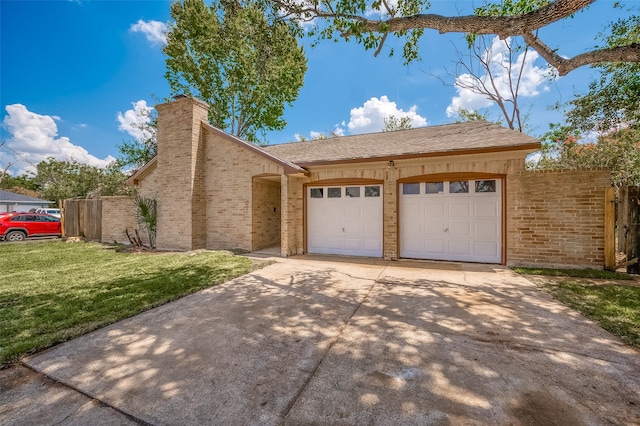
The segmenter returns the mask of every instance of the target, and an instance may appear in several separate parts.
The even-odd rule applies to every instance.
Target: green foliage
[[[8,173],[0,173],[0,189],[11,191],[17,188],[21,188],[25,189],[29,191],[37,191],[38,188],[33,175],[25,174],[17,176],[13,176]]]
[[[136,254],[118,252],[115,248],[91,243],[35,242],[31,244],[3,244],[0,265],[4,278],[0,285],[0,368],[26,355],[78,336],[205,288],[231,279],[249,272],[252,267],[251,261],[245,257],[231,255],[225,252],[173,253]]]
[[[514,267],[513,270],[519,274],[530,275],[539,275],[561,277],[593,278],[602,279],[625,280],[633,280],[633,278],[628,274],[604,270],[586,269],[561,269],[539,268]]]
[[[584,283],[573,280],[564,280],[557,282],[549,282],[543,285],[544,290],[550,293],[559,300],[597,323],[603,328],[630,345],[640,349],[640,287],[636,286],[612,285],[596,285],[589,283]]]
[[[622,126],[629,126],[640,127],[640,63],[625,63],[617,62],[600,65],[593,67],[600,71],[600,76],[591,82],[586,93],[577,95],[565,105],[556,107],[560,109],[565,108],[566,122],[569,127],[584,132],[594,131],[607,132]],[[632,43],[640,43],[640,15],[636,9],[635,14],[625,19],[621,19],[609,25],[610,33],[600,35],[607,47],[626,45]]]
[[[562,133],[567,129],[556,125],[547,136],[537,168],[546,169],[610,168],[611,172],[611,181],[613,186],[640,185],[640,129],[629,128],[620,130],[616,132],[598,137],[596,142],[584,142],[578,137],[579,133],[575,131],[571,133]]]
[[[157,231],[157,202],[155,198],[150,198],[144,197],[137,193],[134,196],[134,203],[136,207],[136,215],[138,223],[142,229],[146,232],[149,239],[149,244],[151,248],[155,248],[155,243]]]
[[[384,122],[382,130],[384,132],[400,130],[405,130],[412,129],[411,118],[406,116],[404,117],[397,117],[390,115],[384,119]]]
[[[171,14],[174,20],[170,25],[167,46],[163,49],[167,57],[167,71],[165,75],[169,83],[172,95],[183,94],[200,98],[210,105],[209,120],[214,126],[255,143],[259,143],[266,130],[282,130],[287,123],[282,119],[285,105],[291,105],[297,97],[307,68],[304,51],[297,43],[299,28],[295,25],[277,18],[277,11],[263,3],[253,0],[240,1],[214,0],[209,7],[201,0],[175,1],[171,6]]]
[[[474,121],[478,121],[482,120],[489,121],[488,115],[472,110],[468,110],[461,108],[457,112],[455,121],[456,123],[463,122]]]
[[[132,167],[139,168],[154,158],[157,153],[157,115],[151,113],[151,109],[141,112],[144,116],[140,123],[135,125],[145,137],[141,140],[136,139],[125,141],[118,147],[120,154],[117,160],[117,165],[122,168]]]
[[[37,170],[34,180],[35,185],[39,188],[42,198],[54,201],[77,197],[86,198],[99,196],[127,194],[128,188],[124,185],[127,178],[120,170],[117,164],[112,164],[105,169],[80,163],[75,160],[65,161],[59,161],[49,156],[48,160],[40,162],[37,166]]]

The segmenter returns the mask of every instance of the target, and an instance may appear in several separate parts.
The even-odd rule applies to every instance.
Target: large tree
[[[80,163],[75,160],[66,161],[58,161],[51,157],[44,161],[38,163],[34,182],[40,191],[41,197],[50,200],[62,200],[75,197],[88,198],[100,196],[127,194],[131,190],[124,185],[127,176],[122,173],[117,165],[113,164],[106,168],[101,168]]]
[[[286,124],[283,117],[285,105],[290,105],[297,98],[307,68],[305,55],[297,40],[299,29],[295,24],[278,19],[278,12],[263,2],[252,0],[215,0],[208,6],[201,0],[183,0],[174,2],[171,6],[171,15],[175,21],[169,25],[168,42],[164,49],[167,67],[166,75],[173,95],[180,94],[195,96],[210,104],[209,119],[212,124],[234,135],[259,143],[266,130],[282,130]]]
[[[426,29],[434,29],[441,33],[456,32],[484,35],[496,35],[503,39],[512,36],[522,36],[527,44],[537,51],[547,62],[558,70],[559,75],[564,75],[577,68],[591,64],[623,62],[640,62],[640,43],[629,43],[593,49],[570,58],[564,57],[555,40],[552,46],[538,37],[537,30],[570,16],[591,5],[597,0],[558,0],[546,2],[541,7],[533,0],[505,0],[480,8],[487,10],[503,10],[500,14],[476,12],[473,16],[445,16],[426,13],[430,5],[428,0],[286,0],[272,0],[288,13],[291,18],[301,20],[324,19],[329,24],[320,30],[320,37],[332,38],[338,35],[345,37],[353,37],[367,48],[374,48],[378,55],[389,34],[405,39],[403,55],[407,62],[418,58],[418,42]],[[511,10],[502,4],[512,5]]]
[[[566,125],[567,130],[577,130],[581,132],[591,132],[608,133],[621,128],[632,127],[640,127],[640,63],[629,63],[618,62],[594,66],[595,70],[599,71],[599,76],[589,83],[588,91],[575,95],[573,99],[563,106]],[[640,7],[636,6],[635,13],[625,19],[621,19],[611,24],[607,34],[600,34],[605,46],[615,46],[625,44],[640,43]]]

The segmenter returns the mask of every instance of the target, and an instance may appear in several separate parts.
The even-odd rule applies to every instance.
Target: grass
[[[165,303],[244,274],[253,269],[252,260],[225,252],[169,253],[134,253],[118,252],[116,248],[92,243],[66,243],[58,241],[16,243],[0,243],[0,269],[2,276],[0,289],[0,366],[5,366],[24,356]]]
[[[601,283],[593,280],[586,282],[571,277],[612,280],[629,280],[634,278],[626,274],[588,270],[559,270],[520,268],[513,268],[516,272],[559,277],[568,277],[564,279],[545,279],[544,277],[534,280],[541,288],[551,294],[558,300],[597,323],[603,328],[619,338],[627,344],[640,350],[640,286],[625,285],[619,282],[613,283],[605,281]]]
[[[620,280],[632,280],[633,278],[629,275],[625,273],[615,272],[605,270],[585,269],[560,269],[538,268],[532,268],[514,267],[513,270],[518,273],[528,275],[538,275],[567,277],[590,278]]]

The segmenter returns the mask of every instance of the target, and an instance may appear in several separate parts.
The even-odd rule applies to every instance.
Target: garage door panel
[[[492,220],[482,219],[475,221],[475,231],[474,235],[479,238],[483,238],[492,237],[497,240],[499,237],[499,228],[497,219]]]
[[[360,236],[363,235],[364,229],[364,224],[362,221],[358,221],[350,218],[344,221],[344,233],[347,235],[356,235]]]
[[[354,218],[358,219],[362,217],[363,216],[362,212],[363,208],[359,205],[354,205],[350,203],[349,203],[344,206],[344,216],[348,218]]]
[[[445,231],[446,227],[446,222],[439,220],[429,220],[424,223],[423,232],[420,232],[421,230],[419,226],[417,226],[412,230],[418,234],[422,233],[426,236],[438,236],[442,235]]]
[[[382,241],[379,239],[364,239],[363,241],[364,245],[363,249],[370,251],[381,251],[382,249]]]
[[[476,255],[483,256],[494,257],[499,254],[499,249],[497,241],[476,241],[474,244],[474,251]]]
[[[450,240],[448,243],[448,253],[459,255],[467,255],[471,254],[471,241],[460,241]]]
[[[469,217],[471,209],[470,208],[469,202],[450,202],[448,208],[448,217]]]
[[[496,180],[490,186],[485,183],[476,186],[474,179],[464,183],[470,192],[450,194],[449,181],[443,181],[443,192],[426,194],[426,183],[420,183],[420,194],[404,195],[401,190],[399,198],[400,257],[418,258],[440,260],[470,261],[499,263],[502,259],[502,207],[501,180]]]
[[[441,218],[445,216],[445,204],[441,201],[427,201],[424,206],[425,212],[425,217],[436,218]],[[418,211],[418,216],[420,211],[419,207],[421,206],[416,206]]]
[[[497,217],[499,213],[498,211],[499,205],[499,200],[495,200],[490,202],[474,202],[474,213],[475,217]]]
[[[344,187],[323,187],[324,198],[311,198],[312,187],[307,189],[307,251],[311,253],[336,254],[382,257],[382,197],[365,197],[365,186],[349,185],[349,191]],[[327,198],[328,194],[342,194],[342,197]],[[319,191],[315,190],[314,195],[318,195]]]
[[[426,239],[424,243],[422,250],[427,253],[436,254],[445,254],[445,242],[441,240],[434,240]]]

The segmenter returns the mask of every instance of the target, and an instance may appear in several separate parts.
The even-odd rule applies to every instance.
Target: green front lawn
[[[627,284],[624,280],[633,280],[633,277],[626,274],[587,270],[566,272],[562,270],[544,270],[544,276],[532,278],[535,283],[563,303],[597,323],[603,328],[631,346],[640,349],[640,286],[631,283]],[[513,268],[518,273],[539,275],[542,271],[536,270],[527,270],[523,268]],[[593,279],[594,273],[599,279]],[[565,278],[551,278],[560,276]]]
[[[0,366],[16,361],[21,357],[48,347],[210,286],[247,273],[254,267],[250,259],[224,252],[167,253],[135,253],[119,252],[113,247],[90,243],[65,243],[58,240],[20,243],[0,243],[0,269],[2,276],[0,289]]]

